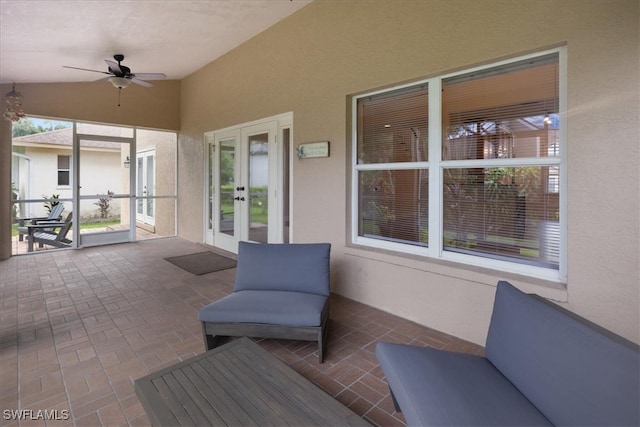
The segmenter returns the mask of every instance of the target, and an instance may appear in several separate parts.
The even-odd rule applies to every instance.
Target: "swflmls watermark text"
[[[15,410],[5,409],[3,412],[3,420],[50,420],[48,421],[56,420],[69,420],[70,416],[69,410],[65,409],[61,410],[41,410],[23,409]]]

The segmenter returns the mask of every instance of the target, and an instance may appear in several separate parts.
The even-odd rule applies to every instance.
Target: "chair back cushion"
[[[330,291],[330,244],[326,243],[294,244],[270,244],[239,242],[238,259],[234,291],[251,290],[268,290],[302,292],[320,295],[328,296]]]
[[[537,296],[525,294],[502,280],[498,285],[486,346],[486,357],[509,380],[555,425],[639,425],[640,379],[640,354],[636,345],[568,311]]]

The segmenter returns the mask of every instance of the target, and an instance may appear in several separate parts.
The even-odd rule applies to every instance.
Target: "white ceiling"
[[[169,79],[180,79],[192,73],[311,2],[311,0],[204,0],[198,1],[176,0],[92,0],[0,0],[0,83],[76,82],[96,80],[105,76],[95,73],[63,68],[63,65],[107,71],[106,59],[112,59],[115,53],[125,54],[124,64],[135,73],[165,73]]]

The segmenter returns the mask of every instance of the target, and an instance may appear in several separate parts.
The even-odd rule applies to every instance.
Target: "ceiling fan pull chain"
[[[120,107],[120,100],[121,92],[122,88],[120,86],[118,89],[118,107]]]

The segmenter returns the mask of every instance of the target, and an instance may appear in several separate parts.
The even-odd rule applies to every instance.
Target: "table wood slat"
[[[283,394],[278,387],[272,387],[264,381],[264,377],[254,366],[243,363],[238,358],[237,351],[239,347],[232,352],[222,355],[229,366],[233,366],[232,372],[236,373],[241,372],[241,379],[247,389],[251,390],[253,397],[261,402],[260,406],[277,425],[301,425],[308,421],[309,415],[293,404],[289,393]]]
[[[186,393],[186,396],[191,399],[198,410],[198,415],[194,415],[193,418],[197,425],[201,425],[204,423],[211,423],[216,425],[220,425],[224,423],[224,421],[214,407],[212,407],[208,396],[203,394],[199,388],[195,384],[190,377],[186,375],[186,371],[192,371],[190,366],[186,366],[181,370],[175,371],[174,376]]]
[[[163,382],[161,378],[156,379],[158,380],[150,379],[147,381],[135,384],[136,393],[144,408],[155,408],[154,411],[147,413],[153,425],[160,425],[162,424],[161,420],[175,420],[176,418],[162,398],[164,392],[156,387],[155,382]]]
[[[135,381],[135,390],[153,425],[179,425],[183,426],[200,425],[283,426],[369,425],[366,421],[278,359],[247,338],[242,338],[146,376]]]
[[[235,352],[237,358],[237,363],[241,363],[245,366],[250,366],[255,375],[260,377],[260,383],[264,389],[268,391],[272,398],[282,399],[288,409],[291,413],[306,419],[311,419],[318,423],[327,422],[327,415],[332,415],[331,409],[334,399],[325,394],[309,396],[304,388],[299,387],[296,381],[302,379],[305,386],[309,382],[287,366],[283,371],[282,366],[277,366],[272,363],[264,363],[263,359],[253,354],[245,352],[241,348],[237,348]],[[300,421],[291,418],[287,420],[288,424],[297,425]],[[322,405],[324,399],[318,399],[325,396],[329,397],[329,402],[327,406]],[[286,382],[281,380],[289,373],[296,374],[292,377],[288,378]]]
[[[186,392],[175,375],[181,371],[177,371],[163,377],[173,395],[174,403],[171,407],[173,410],[181,407],[184,408],[185,416],[178,417],[179,424],[182,426],[189,425],[202,425],[207,422],[206,418],[198,408],[194,402],[193,397]]]
[[[175,419],[175,423],[185,426],[195,425],[187,413],[185,408],[179,404],[166,381],[167,376],[163,376],[152,381],[154,385],[162,397],[165,397],[159,403],[167,406],[173,416],[172,420]]]
[[[208,383],[204,380],[208,375],[201,365],[201,360],[199,363],[184,367],[183,370],[204,397],[205,395],[210,404],[221,418],[221,425],[252,425],[245,418],[244,423],[242,420],[244,412],[236,410],[232,407],[225,400],[226,394],[220,392],[214,387],[210,387]]]
[[[209,371],[216,374],[216,380],[219,384],[224,386],[229,397],[236,406],[250,416],[253,422],[260,426],[269,426],[284,425],[284,421],[279,419],[274,421],[272,416],[265,415],[265,408],[257,398],[254,391],[247,387],[244,382],[242,376],[235,372],[231,372],[226,364],[222,363],[214,363],[210,360],[204,360],[203,364],[209,364]],[[219,354],[215,362],[224,362],[224,354]]]
[[[264,383],[268,385],[268,389],[279,390],[297,408],[303,409],[307,417],[320,424],[344,424],[346,419],[350,426],[352,417],[357,425],[362,425],[363,420],[349,409],[340,404],[336,405],[337,401],[333,397],[316,387],[310,388],[308,380],[279,360],[275,359],[271,360],[265,359],[255,352],[248,351],[242,347],[238,347],[235,352],[240,360],[244,360],[246,366],[251,366],[254,372],[260,372]]]

